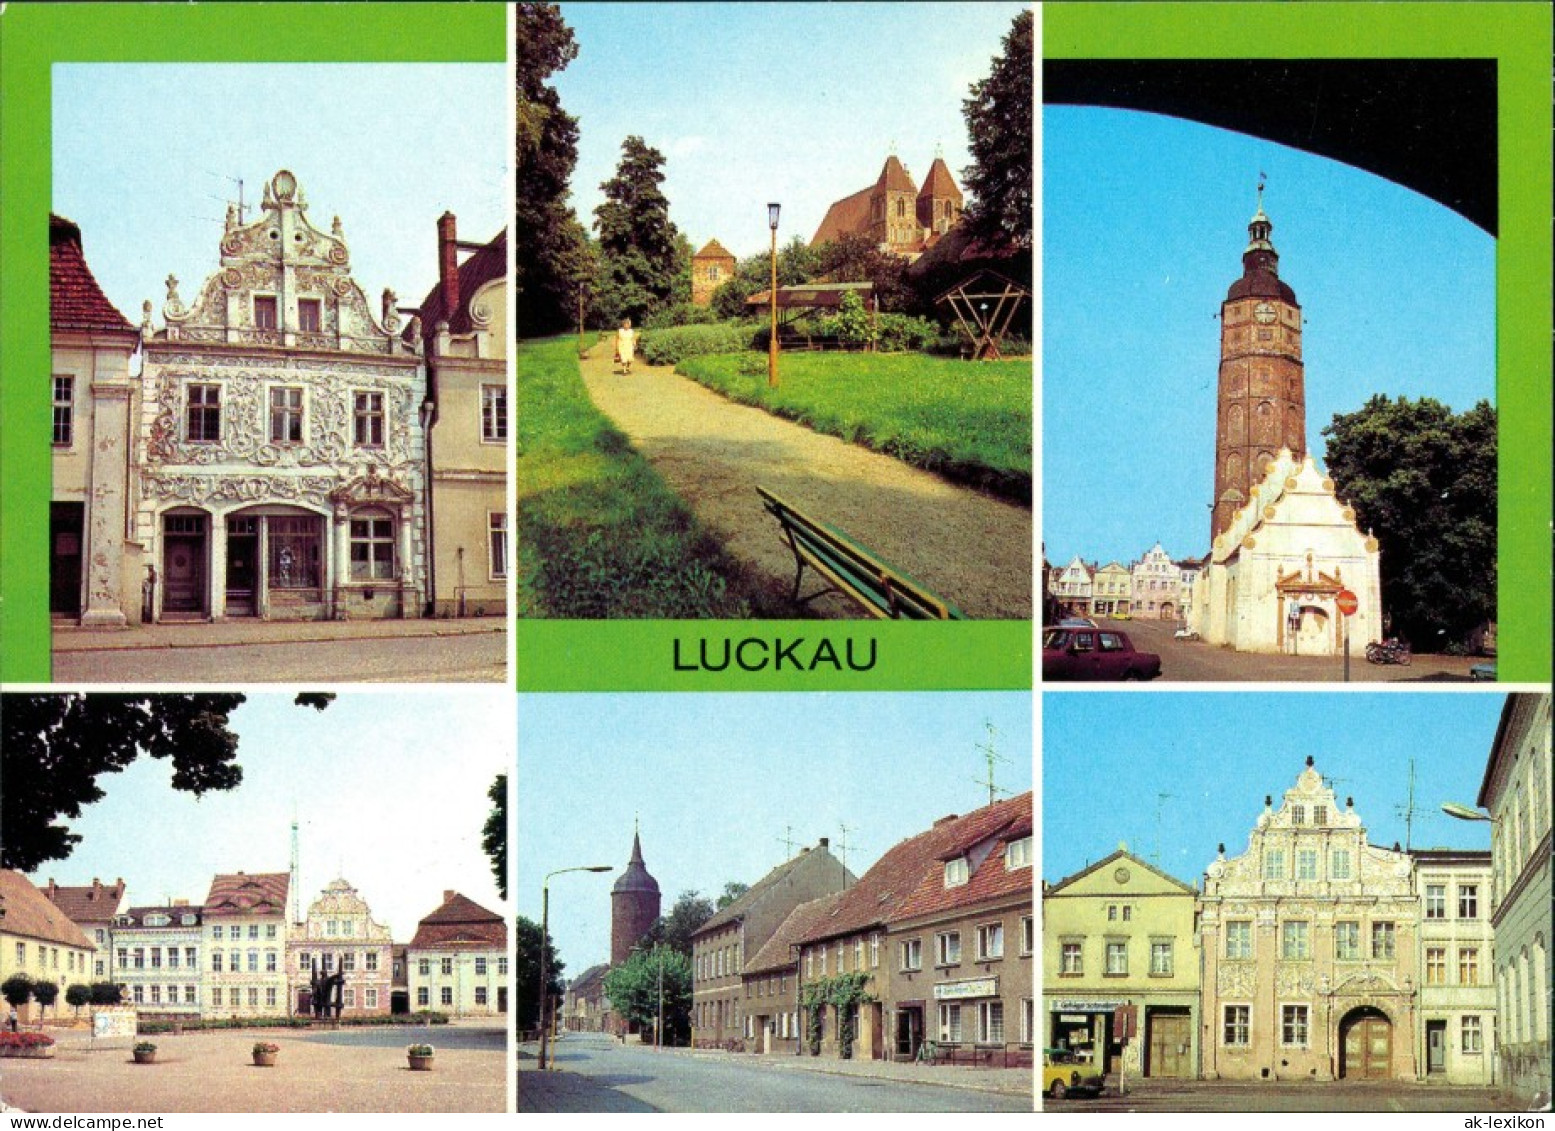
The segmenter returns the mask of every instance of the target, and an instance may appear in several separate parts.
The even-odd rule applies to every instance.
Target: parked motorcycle
[[[1383,641],[1367,643],[1365,654],[1368,662],[1381,665],[1393,664],[1406,666],[1410,664],[1412,657],[1409,645],[1394,636]]]

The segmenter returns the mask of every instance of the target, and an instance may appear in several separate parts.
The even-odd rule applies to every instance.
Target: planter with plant
[[[280,1050],[278,1045],[272,1042],[258,1041],[252,1047],[253,1065],[263,1067],[271,1067],[275,1065],[277,1055]]]
[[[421,1043],[407,1046],[407,1055],[410,1069],[414,1071],[430,1071],[433,1065],[434,1047],[429,1044]]]
[[[135,1064],[154,1064],[158,1046],[152,1042],[142,1041],[133,1046],[132,1052]]]
[[[40,1032],[0,1032],[0,1057],[43,1059],[53,1058],[55,1042],[53,1038]]]

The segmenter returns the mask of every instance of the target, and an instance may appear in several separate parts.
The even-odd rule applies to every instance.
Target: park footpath
[[[1032,1097],[1035,1078],[1033,1068],[978,1068],[880,1060],[842,1060],[834,1058],[787,1055],[760,1055],[719,1050],[635,1046],[644,1056],[675,1056],[704,1061],[718,1061],[779,1072],[802,1072],[942,1087],[1015,1096]],[[541,1074],[536,1067],[538,1043],[520,1044],[518,1055],[519,1070],[525,1073],[523,1090],[541,1103],[552,1079],[560,1090],[574,1089],[580,1077],[564,1068]]]

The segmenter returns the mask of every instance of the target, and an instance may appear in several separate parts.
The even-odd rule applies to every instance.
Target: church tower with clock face
[[[1260,184],[1258,209],[1249,224],[1249,243],[1243,254],[1243,274],[1230,287],[1221,312],[1221,344],[1218,388],[1214,488],[1211,541],[1227,528],[1282,447],[1290,450],[1299,465],[1305,454],[1304,374],[1301,350],[1302,312],[1292,288],[1278,277],[1278,255],[1270,239],[1273,225],[1264,212]]]

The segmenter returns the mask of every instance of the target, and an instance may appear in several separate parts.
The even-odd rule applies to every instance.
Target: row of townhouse
[[[50,516],[50,608],[55,615],[106,628],[159,620],[323,619],[503,614],[510,553],[506,507],[506,234],[480,245],[459,241],[452,213],[437,220],[438,281],[418,308],[400,307],[389,289],[376,312],[350,271],[351,254],[337,216],[328,233],[311,225],[296,176],[283,169],[267,182],[257,218],[246,222],[231,208],[220,238],[218,265],[187,305],[170,275],[159,329],[147,301],[137,327],[104,295],[87,264],[79,226],[55,215],[50,227],[53,489]]]
[[[1074,615],[1109,617],[1120,615],[1147,619],[1184,620],[1192,604],[1193,587],[1199,575],[1202,563],[1193,559],[1175,560],[1157,543],[1136,562],[1126,565],[1113,561],[1101,566],[1087,562],[1078,555],[1066,566],[1046,571],[1048,594],[1060,609]]]
[[[111,982],[121,987],[126,1001],[147,1013],[185,1018],[308,1014],[319,978],[338,976],[338,991],[325,1003],[349,1018],[432,1009],[463,1016],[505,1014],[508,1004],[507,929],[502,918],[454,891],[445,891],[441,905],[421,920],[410,943],[399,947],[355,888],[342,878],[331,882],[310,905],[305,918],[289,923],[290,874],[237,872],[215,876],[203,904],[173,899],[162,905],[119,908],[125,885],[66,888],[52,882],[40,891],[16,873],[6,873],[15,889],[32,891],[65,932],[74,930],[75,940],[66,952],[78,954],[52,980],[59,982]],[[90,917],[73,921],[72,910]]]
[[[1228,857],[1223,846],[1197,886],[1186,883],[1127,852],[1126,847],[1043,889],[1044,1044],[1108,1073],[1121,1071],[1131,1076],[1246,1079],[1424,1079],[1507,1087],[1532,1096],[1549,1086],[1550,746],[1549,696],[1513,695],[1508,700],[1479,801],[1492,822],[1492,851],[1383,848],[1372,844],[1350,797],[1341,806],[1310,759],[1278,806],[1267,796],[1244,853]],[[1126,1038],[1119,1014],[1133,1015],[1133,1037]]]
[[[932,828],[897,844],[859,878],[851,877],[821,844],[770,874],[696,934],[693,947],[693,1040],[758,1052],[910,1060],[926,1055],[1008,1064],[1031,1064],[1034,1035],[1033,964],[1032,796],[1028,793],[967,814],[942,818]],[[805,882],[830,891],[799,903]]]

